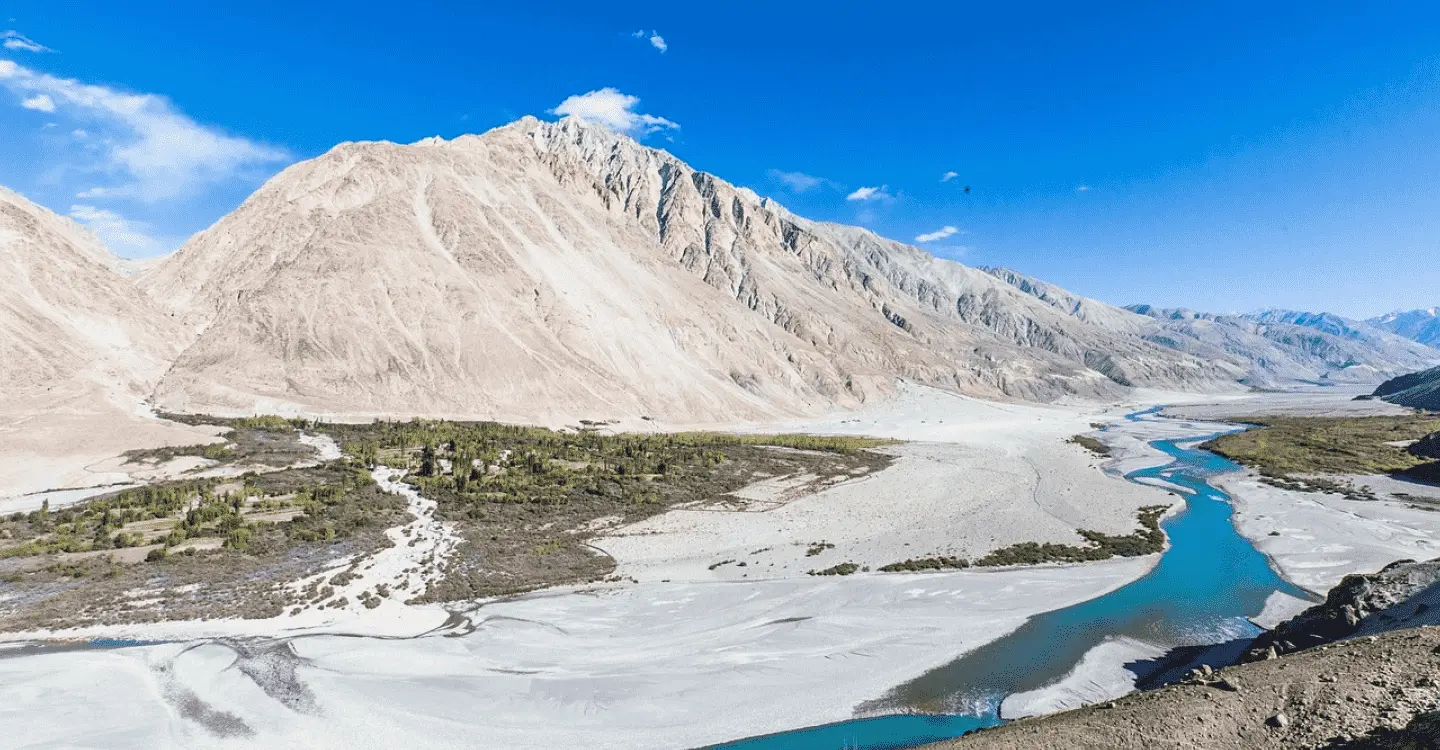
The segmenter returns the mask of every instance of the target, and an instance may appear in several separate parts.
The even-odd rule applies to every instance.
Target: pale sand
[[[1264,392],[1203,398],[1191,403],[1166,408],[1165,414],[1172,417],[1209,419],[1280,414],[1298,416],[1363,416],[1410,413],[1410,409],[1376,399],[1354,400],[1358,396],[1368,395],[1374,391],[1374,385],[1302,388],[1281,392]]]
[[[48,414],[0,413],[0,512],[28,511],[38,508],[43,500],[37,493],[54,490],[96,489],[88,494],[73,492],[57,497],[61,502],[75,502],[85,497],[115,489],[110,485],[131,483],[132,477],[120,468],[119,454],[129,450],[219,442],[217,427],[191,426],[160,420],[138,408],[130,413],[113,410],[58,412]]]
[[[1119,534],[1134,532],[1138,507],[1180,502],[1174,494],[1121,481],[1105,460],[1065,440],[1077,434],[1092,432],[1091,422],[1116,422],[1124,411],[1100,406],[1046,406],[988,403],[915,385],[902,385],[897,398],[877,407],[831,418],[768,426],[765,431],[864,435],[918,441],[882,449],[899,457],[889,469],[760,511],[676,510],[614,530],[594,543],[620,561],[619,574],[641,580],[752,580],[794,576],[848,562],[873,568],[907,559],[943,555],[976,558],[992,550],[1025,541],[1084,544],[1076,528]],[[1196,435],[1179,427],[1124,424],[1127,431]],[[1142,444],[1126,449],[1153,462],[1161,454]],[[813,556],[806,554],[819,541],[834,545]]]
[[[449,614],[440,607],[411,607],[392,600],[377,609],[312,610],[267,621],[216,621],[105,628],[28,636],[164,638],[306,634],[294,647],[311,662],[298,673],[324,709],[324,719],[297,713],[263,694],[223,646],[155,646],[109,653],[75,652],[0,661],[0,721],[44,742],[123,744],[219,744],[197,724],[176,717],[174,697],[191,695],[240,718],[256,732],[247,745],[372,745],[422,736],[435,745],[547,747],[579,743],[595,747],[683,747],[850,717],[856,705],[1015,628],[1036,613],[1089,599],[1139,578],[1154,564],[1155,556],[1084,565],[924,574],[861,574],[840,578],[808,578],[803,571],[849,558],[872,564],[937,553],[975,554],[1009,542],[1036,538],[1075,542],[1076,526],[1119,532],[1133,529],[1136,507],[1175,500],[1163,490],[1135,487],[1105,473],[1102,462],[1064,439],[1089,429],[1090,421],[1115,421],[1123,410],[990,404],[906,386],[902,399],[868,412],[773,429],[875,434],[924,440],[898,449],[902,458],[889,470],[757,513],[672,512],[648,522],[658,534],[636,535],[645,525],[632,525],[602,542],[642,583],[550,591],[484,606],[470,615],[479,628],[467,637],[402,640],[339,638],[319,633],[415,636],[440,626]],[[35,719],[41,694],[48,705],[103,701],[89,713],[111,723],[58,724]],[[768,545],[775,550],[755,557],[781,564],[706,568],[731,550],[750,552]],[[353,589],[406,572],[407,564],[386,564]],[[837,548],[807,559],[804,544],[824,538]],[[444,535],[434,528],[425,542],[443,553]],[[408,562],[431,550],[400,547]],[[420,524],[435,525],[412,497]]]
[[[1265,485],[1253,471],[1220,476],[1214,483],[1234,498],[1236,528],[1266,554],[1285,578],[1321,596],[1349,573],[1373,572],[1399,559],[1427,560],[1440,556],[1440,513],[1414,509],[1403,503],[1384,501],[1353,501],[1331,494],[1293,492]],[[1321,416],[1358,416],[1409,413],[1406,409],[1376,400],[1354,401],[1354,396],[1369,391],[1365,387],[1302,389],[1286,393],[1260,393],[1165,409],[1166,413],[1203,418],[1268,415]],[[1369,485],[1380,491],[1436,496],[1436,488],[1382,477],[1354,477],[1356,485]],[[1282,611],[1293,611],[1297,606],[1292,604]]]
[[[1071,671],[1055,683],[1033,691],[1013,694],[1005,698],[1000,707],[1000,715],[1007,719],[1016,719],[1052,713],[1119,697],[1134,690],[1135,676],[1124,665],[1137,661],[1155,658],[1166,653],[1167,649],[1136,639],[1123,637],[1107,639],[1087,652]]]
[[[1353,501],[1331,494],[1291,492],[1266,485],[1249,472],[1221,478],[1217,483],[1235,498],[1237,529],[1270,557],[1285,578],[1315,593],[1324,594],[1349,573],[1376,571],[1400,559],[1429,560],[1440,555],[1440,513],[1413,509],[1403,504],[1384,501]]]
[[[1073,567],[919,575],[862,575],[840,579],[787,579],[739,584],[722,582],[652,583],[587,593],[549,592],[486,606],[472,615],[480,627],[469,636],[401,640],[316,636],[291,641],[302,662],[295,673],[304,690],[288,690],[281,680],[274,698],[240,668],[231,647],[195,642],[111,651],[83,651],[0,659],[0,726],[38,746],[281,747],[493,747],[682,748],[850,717],[855,706],[964,651],[1014,630],[1031,614],[1095,597],[1145,573],[1152,560],[1130,559]],[[221,711],[244,723],[254,734],[225,740],[210,734],[198,720]],[[284,670],[266,668],[259,673],[283,677]]]
[[[1143,576],[1155,556],[1078,566],[901,575],[870,573],[841,578],[804,577],[804,569],[847,559],[875,562],[1002,543],[1006,527],[1027,526],[1048,534],[1047,519],[1114,531],[1141,505],[1172,500],[1164,490],[1129,486],[1116,473],[1163,460],[1144,440],[1198,438],[1224,425],[1170,421],[1124,422],[1103,437],[1120,448],[1118,460],[1103,463],[1062,440],[1098,422],[1118,423],[1126,409],[993,405],[908,387],[901,400],[870,412],[782,427],[789,430],[887,435],[924,441],[900,448],[901,459],[886,472],[756,513],[705,513],[715,530],[684,520],[701,513],[677,511],[625,529],[602,542],[641,584],[554,590],[482,607],[469,615],[478,627],[470,635],[396,640],[309,635],[291,642],[303,661],[295,675],[320,712],[309,714],[265,693],[225,645],[186,643],[106,652],[84,651],[0,660],[0,722],[41,744],[370,746],[424,739],[430,746],[586,747],[684,747],[847,718],[855,706],[922,672],[1016,628],[1030,615],[1088,599]],[[1239,501],[1238,525],[1303,586],[1368,567],[1424,535],[1396,538],[1395,518],[1357,523],[1353,504],[1374,515],[1384,503],[1304,504],[1285,496]],[[395,606],[325,622],[191,623],[123,630],[132,637],[320,632],[414,635],[441,624],[444,609]],[[1144,646],[1120,642],[1097,650],[1058,684],[1015,699],[1015,712],[1054,708],[1130,689],[1120,666]],[[230,715],[254,734],[224,742],[176,709],[196,702]],[[1269,500],[1288,508],[1288,534],[1313,537],[1301,546],[1265,534],[1254,507]],[[706,568],[734,550],[750,551],[774,545],[777,565]],[[82,722],[54,721],[55,706],[87,706]],[[823,538],[837,548],[806,559],[803,544]],[[1050,485],[1042,468],[1028,481],[1019,467],[1038,465],[1055,471]],[[967,515],[950,506],[980,494]],[[985,496],[987,482],[1011,488]],[[1275,601],[1272,616],[1296,603]],[[1367,553],[1326,547],[1341,542]]]

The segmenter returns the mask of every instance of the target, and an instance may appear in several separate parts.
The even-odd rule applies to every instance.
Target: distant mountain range
[[[1296,383],[1333,384],[1365,384],[1436,365],[1440,351],[1364,323],[1328,313],[1271,310],[1249,314],[1212,314],[1183,309],[1165,309],[1144,305],[1131,305],[1127,309],[1155,320],[1155,326],[1143,334],[1147,340],[1212,361],[1228,361],[1248,367],[1243,382],[1256,387],[1273,387]]]
[[[672,155],[577,119],[547,122],[528,117],[484,134],[410,144],[348,143],[280,172],[229,215],[135,277],[84,229],[8,191],[0,199],[0,259],[14,268],[0,277],[0,346],[0,407],[33,404],[31,392],[71,380],[147,396],[161,408],[178,411],[438,415],[550,422],[586,417],[652,417],[673,423],[754,421],[855,406],[889,392],[899,378],[989,399],[1120,398],[1135,388],[1206,391],[1307,382],[1367,382],[1440,364],[1440,351],[1354,321],[1303,312],[1228,317],[1107,305],[1009,270],[970,268],[860,228],[806,220],[765,197],[694,169]]]
[[[1429,308],[1393,313],[1370,319],[1366,322],[1371,325],[1436,348],[1440,348],[1440,307]]]

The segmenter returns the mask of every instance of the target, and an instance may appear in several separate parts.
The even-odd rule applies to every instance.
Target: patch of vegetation
[[[315,453],[313,448],[299,442],[300,430],[312,428],[315,422],[271,416],[228,419],[195,415],[164,415],[167,419],[193,425],[211,425],[229,428],[223,435],[225,442],[200,445],[176,446],[129,451],[123,454],[130,463],[164,463],[178,457],[192,456],[214,461],[222,465],[254,465],[281,468],[312,459]]]
[[[813,576],[845,576],[850,575],[860,570],[860,566],[852,562],[846,562],[821,570],[810,570],[807,574]]]
[[[1369,487],[1355,485],[1351,482],[1318,477],[1301,477],[1297,478],[1262,476],[1259,480],[1265,484],[1290,491],[1303,492],[1320,492],[1341,495],[1348,499],[1358,501],[1373,501],[1379,499]]]
[[[416,420],[355,425],[319,425],[313,429],[332,435],[347,453],[370,465],[382,464],[409,470],[405,480],[438,504],[438,517],[455,524],[465,540],[447,563],[443,578],[426,591],[423,601],[461,600],[509,594],[562,583],[601,580],[613,571],[614,562],[586,543],[596,533],[591,523],[605,517],[631,523],[677,505],[695,506],[714,502],[764,476],[850,476],[887,467],[892,458],[867,450],[891,442],[864,438],[797,435],[741,435],[701,432],[666,434],[606,434],[592,430],[569,432],[485,422]]]
[[[835,544],[822,541],[813,543],[809,546],[806,552],[806,557],[812,557],[821,554],[829,549],[834,549]]]
[[[1431,413],[1395,416],[1345,417],[1279,417],[1245,418],[1244,423],[1256,425],[1254,429],[1221,436],[1205,443],[1201,447],[1254,469],[1273,483],[1282,480],[1290,485],[1276,485],[1308,491],[1336,491],[1333,483],[1303,475],[1346,475],[1397,474],[1423,476],[1435,471],[1435,463],[1414,455],[1395,444],[1418,440],[1440,429],[1440,418]]]
[[[993,567],[1061,562],[1081,562],[1105,560],[1114,557],[1133,557],[1164,551],[1165,536],[1159,525],[1159,519],[1169,510],[1167,505],[1140,507],[1136,518],[1142,529],[1127,535],[1110,535],[1090,530],[1077,530],[1079,534],[1089,542],[1087,546],[1026,542],[995,550],[972,562],[958,557],[936,557],[911,559],[882,566],[879,570],[883,572],[908,572],[929,570],[962,569],[969,567]]]
[[[970,563],[964,558],[948,556],[937,556],[933,557],[908,559],[904,561],[885,565],[879,568],[879,572],[915,572],[931,570],[961,569],[970,568]]]
[[[1088,450],[1092,453],[1100,457],[1110,457],[1112,453],[1111,449],[1106,444],[1099,440],[1090,436],[1078,434],[1068,438],[1066,442],[1078,445]]]
[[[178,618],[273,616],[297,600],[285,584],[321,569],[345,554],[364,554],[389,544],[383,530],[409,519],[403,499],[381,492],[361,466],[335,462],[321,466],[225,480],[211,479],[167,482],[110,493],[55,512],[46,507],[32,513],[11,515],[0,521],[0,629]],[[126,592],[153,589],[154,595],[137,600]]]

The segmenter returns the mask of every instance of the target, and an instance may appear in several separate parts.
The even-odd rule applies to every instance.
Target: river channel
[[[977,648],[898,687],[861,711],[886,714],[717,745],[728,750],[872,750],[909,747],[962,735],[968,731],[1002,723],[1001,705],[1005,698],[1052,686],[1076,668],[1086,654],[1105,643],[1138,643],[1174,653],[1200,653],[1199,646],[1240,645],[1262,631],[1249,620],[1261,612],[1269,596],[1277,591],[1304,599],[1312,596],[1277,575],[1266,557],[1235,530],[1229,496],[1209,483],[1210,477],[1242,469],[1236,463],[1194,447],[1207,437],[1156,440],[1149,444],[1174,459],[1166,465],[1134,471],[1124,477],[1129,481],[1162,480],[1184,493],[1185,508],[1161,522],[1170,543],[1155,567],[1142,578],[1095,599],[1035,616],[1012,633]],[[1180,672],[1189,666],[1188,660],[1139,660],[1125,666],[1140,677],[1156,678],[1159,672]],[[1130,421],[1157,419],[1158,408],[1128,415]]]

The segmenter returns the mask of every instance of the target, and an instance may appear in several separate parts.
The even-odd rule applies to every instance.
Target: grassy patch
[[[739,435],[706,432],[608,435],[594,430],[569,432],[485,422],[416,420],[355,425],[320,425],[316,429],[332,435],[346,452],[368,463],[407,468],[407,480],[439,505],[438,516],[455,524],[465,540],[448,563],[442,579],[425,592],[426,601],[447,601],[508,594],[557,584],[601,579],[613,571],[613,561],[587,545],[597,521],[605,519],[633,522],[673,506],[710,503],[761,478],[810,474],[822,477],[852,476],[884,468],[892,458],[866,450],[891,442],[861,438],[799,435]]]
[[[1314,480],[1299,480],[1294,475],[1330,474],[1336,475],[1399,474],[1421,469],[1428,461],[1390,443],[1416,440],[1440,430],[1440,418],[1433,415],[1405,415],[1362,417],[1278,417],[1248,418],[1242,421],[1259,426],[1244,432],[1225,435],[1207,442],[1201,447],[1255,469],[1264,477],[1314,485]],[[1331,491],[1317,485],[1316,490]]]
[[[812,557],[821,554],[829,549],[834,549],[835,545],[832,543],[822,541],[810,544],[806,552],[806,557]]]
[[[130,463],[163,463],[178,457],[193,456],[214,461],[221,465],[270,466],[278,469],[314,458],[315,449],[299,442],[300,429],[312,426],[311,422],[273,417],[254,417],[234,419],[205,417],[193,415],[165,415],[169,419],[195,425],[213,425],[229,428],[223,436],[226,442],[201,445],[177,446],[129,451],[123,454]]]
[[[317,571],[345,554],[364,554],[389,544],[383,531],[408,519],[403,499],[381,492],[361,466],[337,462],[320,466],[226,480],[173,481],[111,493],[53,512],[47,509],[0,519],[0,620],[0,629],[210,617],[268,617],[299,601],[284,584]],[[139,589],[152,590],[155,594],[137,599],[127,593]],[[131,564],[116,564],[117,555],[130,555]]]
[[[1111,449],[1103,442],[1095,438],[1085,435],[1075,435],[1065,441],[1067,442],[1078,445],[1088,450],[1092,453],[1100,457],[1110,457],[1112,454]]]
[[[1111,535],[1089,530],[1077,530],[1088,541],[1087,546],[1026,542],[999,549],[973,561],[957,557],[935,557],[911,559],[882,566],[879,570],[883,572],[909,572],[929,570],[962,569],[969,567],[993,567],[1061,562],[1080,562],[1104,560],[1114,557],[1132,557],[1161,552],[1164,547],[1165,537],[1159,526],[1159,519],[1168,511],[1168,506],[1147,506],[1139,509],[1137,519],[1142,529],[1127,535]]]
[[[852,562],[846,562],[821,570],[814,570],[808,571],[807,575],[818,576],[843,576],[850,575],[860,570],[860,566]]]
[[[970,567],[970,563],[964,558],[949,556],[937,556],[924,558],[913,558],[900,562],[888,564],[879,568],[880,572],[915,572],[931,570],[964,569]]]

